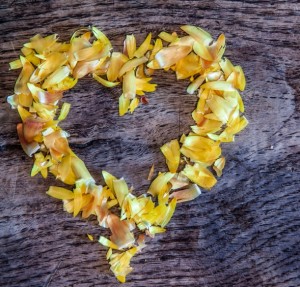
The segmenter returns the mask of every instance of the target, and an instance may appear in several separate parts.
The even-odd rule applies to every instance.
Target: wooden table
[[[43,180],[40,176],[30,177],[32,160],[24,155],[16,135],[17,113],[9,108],[5,97],[11,94],[18,71],[8,71],[8,63],[17,57],[22,44],[35,34],[57,33],[64,41],[79,27],[93,24],[104,31],[117,49],[121,49],[124,35],[134,33],[140,43],[150,30],[156,35],[160,30],[180,32],[181,24],[193,24],[209,30],[215,38],[221,31],[227,35],[227,56],[236,64],[242,65],[247,76],[247,88],[243,94],[249,126],[236,139],[236,143],[223,145],[227,163],[222,177],[212,191],[206,191],[195,201],[179,205],[166,233],[156,237],[132,262],[133,270],[125,286],[277,286],[300,286],[300,180],[299,134],[300,86],[300,4],[298,0],[282,1],[233,1],[228,0],[210,1],[121,1],[3,0],[0,5],[1,60],[0,153],[1,160],[0,173],[0,286],[18,287],[31,286],[76,286],[119,286],[104,258],[106,250],[96,242],[90,242],[85,234],[108,235],[107,231],[100,228],[94,219],[86,220],[75,218],[63,211],[61,203],[45,195],[49,186],[56,183],[53,177]],[[149,95],[149,104],[139,107],[133,116],[117,117],[117,99],[120,94],[120,88],[112,90],[102,87],[88,76],[64,96],[72,105],[72,110],[63,126],[71,135],[71,146],[85,162],[95,178],[102,183],[100,172],[104,169],[129,181],[138,193],[147,191],[149,183],[146,178],[153,162],[158,170],[166,168],[159,148],[162,144],[187,132],[192,122],[190,114],[194,107],[196,99],[185,92],[187,82],[176,82],[173,73],[157,73],[153,80],[158,84],[157,92]]]

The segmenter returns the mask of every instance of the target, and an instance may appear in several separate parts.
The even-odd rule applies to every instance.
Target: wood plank
[[[88,240],[86,233],[108,235],[107,231],[99,228],[96,221],[73,218],[64,212],[60,203],[44,195],[49,186],[56,183],[53,177],[43,181],[39,176],[30,179],[31,159],[24,156],[16,135],[17,114],[6,103],[6,96],[11,95],[18,71],[8,71],[8,63],[17,57],[22,44],[35,34],[58,33],[64,41],[79,27],[93,24],[103,30],[112,41],[114,47],[120,50],[125,34],[134,33],[140,43],[149,31],[155,34],[162,30],[180,32],[179,26],[186,23],[203,27],[216,36],[223,31],[227,38],[226,54],[234,63],[243,66],[248,81],[244,96],[247,117],[250,123],[247,129],[238,136],[235,144],[223,145],[227,163],[223,176],[211,192],[206,191],[195,201],[179,205],[166,233],[156,237],[132,262],[134,270],[128,277],[127,286],[290,286],[300,286],[300,215],[300,162],[299,118],[300,102],[300,52],[300,5],[298,0],[284,1],[236,1],[230,0],[208,1],[107,1],[17,0],[0,2],[1,43],[0,48],[0,100],[0,154],[1,158],[0,173],[0,286],[77,286],[117,286],[117,282],[109,270],[103,247]],[[100,173],[104,169],[118,176],[122,176],[135,187],[137,193],[146,192],[149,182],[145,179],[153,162],[158,170],[166,168],[159,148],[162,144],[187,132],[192,122],[190,115],[197,99],[185,93],[187,81],[176,82],[173,74],[158,72],[153,79],[158,85],[157,91],[149,96],[149,104],[138,108],[134,115],[119,118],[117,114],[120,89],[109,90],[101,87],[89,77],[82,79],[76,88],[66,94],[65,101],[72,103],[72,111],[63,126],[71,135],[70,142],[75,151],[85,162],[95,178],[101,183]]]

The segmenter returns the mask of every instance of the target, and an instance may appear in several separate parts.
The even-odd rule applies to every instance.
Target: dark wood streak
[[[11,94],[18,71],[8,71],[8,62],[16,58],[23,43],[35,34],[58,33],[64,41],[79,27],[92,24],[98,26],[108,35],[116,49],[121,49],[125,33],[135,33],[139,42],[150,30],[156,34],[163,29],[180,33],[179,26],[186,23],[202,26],[216,36],[223,31],[227,37],[227,56],[244,67],[248,82],[244,97],[249,126],[233,144],[223,146],[227,162],[224,174],[215,188],[209,192],[204,191],[199,199],[179,206],[165,234],[156,237],[143,252],[133,259],[134,272],[129,276],[127,286],[274,286],[279,287],[300,286],[300,180],[299,132],[300,86],[300,5],[298,0],[282,1],[259,0],[235,1],[226,0],[204,1],[115,1],[7,0],[0,3],[1,40],[0,45],[0,100],[0,153],[1,157],[0,178],[0,286],[48,286],[120,286],[107,268],[104,248],[88,240],[85,233],[109,235],[106,230],[100,230],[94,219],[84,220],[73,218],[62,210],[61,204],[45,195],[47,188],[55,183],[54,179],[30,178],[31,159],[25,157],[19,145],[15,127],[19,120],[16,112],[10,110],[6,102],[6,96]],[[176,82],[173,74],[160,72],[154,78],[159,85],[157,92],[149,95],[149,105],[140,106],[134,116],[117,117],[117,99],[120,93],[118,88],[111,90],[100,87],[90,78],[83,79],[76,88],[65,95],[65,100],[73,104],[68,120],[62,125],[71,135],[70,142],[75,151],[80,155],[100,183],[100,171],[105,169],[118,176],[124,176],[129,183],[134,185],[137,193],[145,192],[149,183],[146,179],[150,167],[154,162],[158,171],[166,168],[159,147],[165,142],[186,133],[191,122],[190,114],[195,104],[195,98],[185,94],[186,82]]]

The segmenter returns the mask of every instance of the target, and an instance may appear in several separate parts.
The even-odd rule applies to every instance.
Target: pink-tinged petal
[[[163,48],[155,55],[155,59],[158,63],[161,69],[162,68],[166,68],[171,66],[175,64],[190,53],[192,49],[190,46],[170,46],[168,47]]]
[[[25,140],[23,132],[23,124],[19,123],[17,126],[17,130],[20,142],[23,149],[26,154],[31,157],[34,153],[38,151],[40,148],[39,144],[37,142],[33,142],[29,143]]]
[[[43,129],[45,125],[45,121],[40,119],[30,118],[28,118],[24,121],[23,126],[23,133],[24,137],[27,142],[31,142],[35,140],[33,139],[40,134]]]
[[[110,236],[111,241],[119,247],[119,249],[127,248],[133,245],[133,244],[135,240],[133,235],[130,231],[130,227],[127,221],[125,220],[121,221],[118,216],[114,215],[115,214],[109,214],[107,218],[108,227],[109,227],[112,233],[111,238]]]
[[[188,187],[188,188],[181,190],[173,192],[170,196],[170,198],[176,198],[176,199],[178,203],[183,202],[190,201],[198,197],[201,193],[201,191],[198,185],[197,184],[193,184]]]

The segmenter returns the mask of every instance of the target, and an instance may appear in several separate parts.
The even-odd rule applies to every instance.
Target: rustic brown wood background
[[[205,192],[197,200],[179,206],[165,234],[156,237],[143,252],[132,260],[134,270],[125,286],[182,286],[300,286],[300,176],[299,114],[300,106],[300,2],[296,0],[282,1],[249,0],[243,1],[226,0],[202,1],[165,0],[159,1],[31,0],[5,0],[0,2],[0,82],[1,86],[0,127],[0,286],[34,286],[55,287],[119,286],[104,258],[106,251],[96,242],[90,242],[85,234],[108,234],[99,228],[93,219],[87,221],[67,215],[62,209],[61,203],[44,195],[47,188],[55,183],[54,178],[44,180],[39,176],[30,179],[32,160],[24,155],[17,138],[16,125],[19,121],[17,113],[9,108],[5,97],[11,94],[18,71],[8,71],[8,62],[16,58],[23,43],[35,34],[58,33],[63,40],[67,40],[76,28],[93,24],[100,28],[108,35],[116,49],[121,49],[125,33],[134,33],[140,42],[150,30],[156,34],[162,30],[179,32],[181,24],[193,24],[206,28],[216,37],[221,31],[227,35],[227,55],[235,63],[243,66],[247,77],[247,88],[243,94],[249,126],[236,140],[235,144],[224,144],[224,153],[228,161],[223,176],[213,191]],[[139,107],[134,116],[117,117],[117,100],[121,89],[110,90],[102,87],[87,76],[64,99],[73,105],[68,120],[62,125],[71,135],[70,144],[86,163],[94,176],[101,182],[100,172],[104,169],[118,176],[122,176],[140,192],[146,192],[148,184],[146,178],[151,164],[156,163],[157,170],[166,168],[159,148],[162,144],[187,132],[191,123],[190,114],[195,104],[195,97],[185,94],[186,82],[176,82],[173,73],[158,73],[154,78],[159,86],[156,93],[149,95],[150,104]]]

